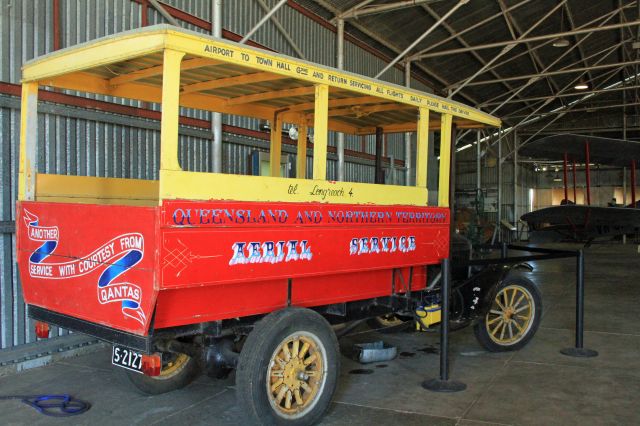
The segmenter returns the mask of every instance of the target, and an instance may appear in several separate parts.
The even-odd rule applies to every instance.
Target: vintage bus
[[[396,85],[169,26],[154,26],[110,36],[61,50],[26,63],[23,68],[17,240],[19,271],[30,318],[35,319],[39,337],[48,335],[48,323],[95,336],[113,345],[112,363],[121,367],[141,391],[154,394],[182,387],[204,370],[218,376],[235,367],[238,399],[249,422],[293,424],[314,422],[324,413],[335,390],[339,371],[339,348],[331,324],[392,313],[410,314],[425,304],[434,293],[428,286],[428,269],[450,255],[449,179],[453,129],[500,127],[499,119],[460,103]],[[141,101],[161,107],[158,174],[156,180],[46,174],[38,167],[39,143],[37,111],[40,86]],[[179,150],[187,141],[179,136],[180,107],[248,117],[270,122],[268,154],[264,151],[264,173],[242,174],[189,170],[180,161]],[[415,186],[327,180],[327,158],[330,132],[364,136],[412,131],[416,133]],[[522,321],[507,327],[507,311],[500,313],[501,330],[479,327],[503,349],[524,342],[539,319],[535,301],[527,286],[515,286],[495,310],[520,297]],[[282,176],[283,128],[286,123],[297,131],[295,168]],[[439,170],[427,170],[429,132],[439,132]],[[438,205],[428,204],[427,173],[438,173]],[[473,296],[489,297],[491,285]]]

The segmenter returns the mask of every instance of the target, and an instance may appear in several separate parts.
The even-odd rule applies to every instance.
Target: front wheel
[[[498,287],[490,308],[485,317],[478,321],[474,327],[476,337],[481,345],[491,352],[497,352],[517,350],[525,346],[534,336],[539,326],[542,312],[542,304],[541,295],[536,285],[524,277],[507,277]]]
[[[296,308],[287,308],[268,315],[258,322],[247,338],[240,355],[236,375],[236,391],[238,400],[248,424],[303,425],[316,423],[327,410],[336,387],[339,370],[339,352],[337,339],[330,326],[322,316],[312,310]]]

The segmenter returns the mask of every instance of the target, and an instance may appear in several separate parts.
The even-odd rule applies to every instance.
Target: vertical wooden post
[[[20,153],[18,195],[18,200],[35,200],[35,192],[37,168],[38,125],[37,116],[38,90],[38,82],[29,82],[22,84],[21,110],[20,145]]]
[[[299,125],[298,130],[297,156],[296,167],[296,178],[301,179],[305,179],[306,177],[307,145],[307,141],[308,129],[306,121],[302,120]]]
[[[162,91],[161,132],[161,151],[160,168],[164,170],[181,170],[178,159],[178,142],[180,79],[180,63],[185,53],[175,51],[167,48],[164,52]]]
[[[451,114],[441,114],[441,131],[439,177],[438,196],[438,206],[443,207],[450,207],[449,193],[451,152],[452,147],[451,136],[452,118]]]
[[[315,89],[314,130],[313,165],[313,180],[326,180],[326,167],[327,155],[328,133],[328,96],[329,90],[327,85],[321,84],[316,84]]]
[[[416,163],[416,186],[418,187],[427,188],[428,166],[429,144],[428,138],[429,136],[429,108],[420,108],[418,121],[417,132]]]
[[[280,177],[281,175],[280,171],[281,159],[282,130],[283,121],[280,115],[275,113],[271,123],[270,142],[270,176],[275,177]]]

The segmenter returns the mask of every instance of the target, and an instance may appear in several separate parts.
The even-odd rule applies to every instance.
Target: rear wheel
[[[475,325],[474,330],[478,341],[488,350],[494,352],[517,350],[525,346],[534,336],[539,326],[542,312],[542,305],[541,296],[537,286],[527,279],[520,277],[508,277],[499,286],[491,306],[485,317]]]
[[[162,354],[162,367],[159,376],[149,376],[127,370],[124,370],[127,376],[134,386],[144,394],[153,395],[165,393],[182,388],[190,383],[199,375],[201,370],[196,360],[186,354],[178,353],[180,354],[166,352]]]
[[[248,424],[305,425],[317,422],[327,410],[336,387],[339,371],[338,342],[330,326],[322,316],[311,310],[295,308],[289,308],[272,313],[259,321],[249,335],[240,355],[236,375],[236,387],[237,397]]]

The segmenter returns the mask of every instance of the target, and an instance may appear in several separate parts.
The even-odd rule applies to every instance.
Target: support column
[[[586,189],[586,197],[587,205],[591,205],[590,188],[590,150],[588,140],[585,144],[585,156],[586,162],[585,167]]]
[[[438,197],[438,206],[443,207],[450,207],[449,191],[450,179],[452,140],[451,142],[452,130],[452,116],[449,114],[441,114],[441,131],[439,176]]]
[[[377,184],[384,184],[385,179],[384,172],[382,165],[383,149],[383,142],[384,138],[383,131],[381,127],[376,127],[375,140],[375,169],[374,182]]]
[[[271,124],[270,139],[270,176],[275,177],[281,177],[280,171],[281,155],[282,133],[282,124],[283,126],[281,115],[275,113]]]
[[[576,163],[574,159],[572,162],[573,187],[573,195],[574,203],[577,204],[577,191],[576,186],[577,188],[576,181]]]
[[[632,160],[631,163],[631,190],[632,204],[633,208],[636,208],[636,160]]]
[[[328,86],[323,84],[316,84],[315,89],[314,130],[313,172],[313,180],[326,180],[327,145],[328,133]]]
[[[306,121],[303,120],[299,123],[298,132],[297,156],[296,167],[296,178],[301,179],[305,179],[306,177],[307,143],[308,128]]]
[[[217,173],[222,173],[222,114],[218,112],[212,112],[211,121],[211,126],[213,139],[212,144],[212,172]],[[212,20],[211,25],[212,31],[212,35],[217,38],[222,38],[222,0],[212,0]]]
[[[496,226],[498,238],[498,242],[502,242],[501,222],[502,210],[502,179],[503,181],[502,172],[502,138],[503,134],[502,129],[499,130],[498,149],[497,169],[498,174],[497,191],[497,213]]]
[[[178,160],[178,143],[179,111],[180,81],[180,63],[185,53],[167,49],[164,52],[162,84],[161,138],[161,149],[160,168],[163,170],[181,170]]]
[[[419,187],[427,188],[429,145],[429,108],[419,108],[419,116],[417,130],[416,168],[416,186]]]
[[[514,143],[513,162],[513,218],[514,224],[516,228],[516,237],[517,239],[518,217],[518,196],[517,198],[518,190],[518,170],[517,166],[518,160],[518,140],[517,131],[514,131],[513,136]]]
[[[568,184],[567,169],[567,165],[568,157],[566,151],[563,156],[563,173],[564,193],[564,199],[568,201]]]
[[[404,157],[405,173],[405,186],[411,186],[412,169],[411,168],[411,132],[405,132],[404,137],[404,149],[405,153]],[[410,88],[411,78],[411,62],[408,60],[405,64],[405,86]],[[422,186],[418,184],[416,179],[416,186]],[[427,124],[427,134],[428,132],[428,122]],[[426,188],[426,179],[424,185]],[[422,109],[420,113],[422,115]],[[416,152],[416,157],[418,154]],[[425,151],[425,155],[427,154]]]
[[[35,197],[37,166],[38,126],[37,114],[38,94],[38,82],[31,82],[22,84],[21,111],[20,140],[20,157],[19,170],[18,193],[18,199],[23,200],[34,201]]]
[[[344,19],[337,19],[337,56],[336,61],[337,69],[342,70],[344,69]],[[344,133],[337,133],[336,149],[338,158],[337,169],[337,181],[345,181],[344,171],[345,173],[344,150]]]
[[[482,189],[481,182],[481,131],[476,131],[477,136],[476,147],[476,187],[477,195],[478,197]]]

